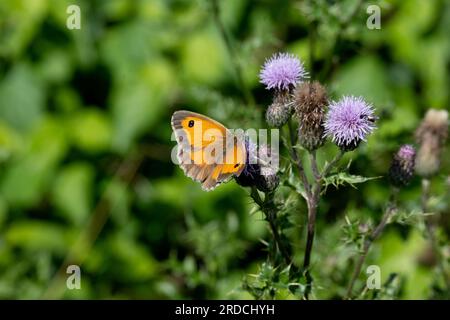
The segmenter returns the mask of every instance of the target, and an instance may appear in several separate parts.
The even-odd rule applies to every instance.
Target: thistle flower
[[[262,166],[261,169],[260,174],[257,179],[256,184],[257,189],[264,192],[268,192],[272,191],[278,186],[280,181],[276,171],[271,167],[269,166]]]
[[[448,133],[448,112],[444,110],[439,110],[431,109],[427,111],[424,119],[415,134],[417,142],[420,146],[417,157],[416,166],[416,170],[419,175],[426,177],[432,176],[434,174],[439,170],[440,164],[440,158]]]
[[[266,121],[269,126],[278,128],[286,124],[292,114],[292,108],[291,104],[289,100],[289,96],[284,94],[276,94],[273,103],[269,106],[266,112]]]
[[[274,190],[279,184],[280,180],[276,169],[271,161],[279,155],[273,154],[271,148],[267,145],[264,144],[259,146],[258,160],[260,163],[260,174],[256,181],[256,185],[257,189],[264,192],[268,192]]]
[[[370,134],[375,128],[375,124],[374,123],[376,119],[373,107],[367,103],[360,97],[348,96],[344,96],[341,100],[331,103],[324,125],[325,128],[324,135],[331,137],[332,141],[345,151],[350,151],[355,149],[361,141],[365,141],[366,136]]]
[[[307,74],[302,62],[294,55],[285,53],[278,53],[266,60],[260,72],[260,82],[265,85],[267,89],[290,90],[290,87],[295,87],[297,83],[301,81]]]
[[[326,89],[318,82],[316,81],[312,83],[303,83],[295,89],[294,96],[294,103],[295,113],[299,121],[298,140],[302,146],[309,150],[314,150],[322,146],[325,140],[324,133],[324,124],[326,107],[328,104],[328,99]]]
[[[408,185],[413,176],[414,172],[415,163],[416,151],[414,147],[410,145],[402,145],[394,156],[391,166],[389,170],[389,179],[392,184],[397,187],[400,187]]]
[[[252,141],[248,137],[245,140],[245,145],[247,154],[245,167],[241,174],[237,177],[235,177],[236,182],[243,187],[247,187],[255,185],[255,181],[260,174],[260,166],[257,162],[257,145]]]
[[[255,143],[248,139],[246,139],[246,143],[247,157],[246,164],[243,171],[239,176],[240,177],[235,177],[236,182],[240,185],[245,187],[254,186],[259,190],[264,192],[268,192],[274,190],[278,186],[279,182],[279,178],[275,169],[268,164],[262,164],[256,152],[258,148]],[[268,151],[267,146],[260,146],[262,153]]]

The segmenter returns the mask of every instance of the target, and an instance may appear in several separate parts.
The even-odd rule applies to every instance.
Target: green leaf
[[[333,80],[333,87],[335,88],[336,96],[349,95],[363,96],[367,101],[375,105],[376,107],[390,104],[392,100],[392,95],[391,88],[384,63],[377,56],[363,55],[352,60],[343,66],[337,73]]]
[[[5,233],[5,239],[9,244],[26,249],[37,250],[46,250],[59,253],[64,254],[68,248],[68,240],[66,230],[61,226],[53,223],[28,220],[13,223]]]
[[[306,191],[303,185],[299,180],[294,173],[294,169],[290,165],[286,170],[286,174],[283,173],[283,176],[287,178],[282,181],[283,185],[287,186],[294,190],[299,194],[305,199],[307,198]]]
[[[8,209],[6,201],[0,196],[0,231],[3,225],[4,221],[6,221],[6,220],[8,216]]]
[[[17,158],[11,165],[7,167],[2,180],[0,182],[0,190],[5,199],[10,205],[22,208],[29,207],[38,203],[42,198],[43,193],[46,191],[51,177],[55,170],[57,165],[64,155],[67,150],[67,144],[64,126],[57,119],[49,118],[44,120],[31,136],[29,147],[25,150],[24,154]]]
[[[189,37],[187,37],[182,50],[182,68],[187,78],[194,82],[207,83],[209,86],[224,79],[224,72],[228,63],[225,49],[223,47],[223,43],[216,32],[209,31],[205,32],[196,33]]]
[[[124,225],[127,221],[129,217],[130,213],[131,196],[130,191],[128,187],[124,182],[117,180],[112,180],[108,182],[107,181],[108,185],[106,191],[106,197],[108,201],[109,205],[111,209],[111,218],[119,225]]]
[[[121,234],[112,235],[108,240],[108,244],[114,257],[119,263],[110,267],[116,268],[118,272],[120,272],[121,277],[132,280],[144,280],[156,275],[157,269],[157,263],[146,247]],[[128,270],[124,273],[120,270],[122,270]]]
[[[111,145],[112,137],[112,132],[111,121],[107,115],[96,109],[86,109],[72,116],[70,122],[70,128],[69,132],[75,145],[82,150],[89,152],[98,152],[108,150]]]
[[[85,222],[92,208],[92,187],[94,175],[93,169],[89,164],[81,163],[73,163],[62,170],[58,175],[53,186],[53,201],[56,209],[64,215],[68,220],[76,225],[80,225]]]
[[[346,172],[339,172],[339,173],[332,175],[329,176],[323,179],[323,185],[325,189],[326,190],[328,186],[332,185],[337,188],[341,186],[348,185],[355,187],[355,184],[363,183],[372,180],[377,179],[382,177],[365,177],[357,175],[353,175]]]
[[[26,64],[17,64],[6,76],[0,84],[0,119],[4,119],[8,124],[17,129],[23,131],[29,131],[35,123],[41,118],[45,97],[42,84],[34,74],[30,66]]]
[[[176,87],[175,72],[169,63],[163,59],[158,59],[146,64],[142,65],[138,74],[128,83],[119,86],[116,92],[113,96],[113,125],[114,129],[113,140],[113,149],[120,151],[126,151],[137,137],[157,124],[163,113],[170,94],[173,94]]]
[[[22,144],[23,141],[21,140],[19,135],[11,128],[7,124],[0,121],[0,163],[8,158],[14,154],[14,152],[18,150]]]

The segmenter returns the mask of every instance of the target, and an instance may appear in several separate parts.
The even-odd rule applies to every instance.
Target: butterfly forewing
[[[245,166],[246,156],[245,146],[244,142],[233,135],[222,124],[203,115],[187,111],[176,111],[172,117],[172,125],[178,144],[178,159],[182,168],[187,176],[201,183],[203,189],[210,190],[214,188],[219,184],[234,175],[239,175]]]

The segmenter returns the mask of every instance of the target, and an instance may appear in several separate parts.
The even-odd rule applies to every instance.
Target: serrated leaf
[[[355,184],[358,184],[366,182],[372,180],[380,178],[381,177],[365,177],[358,175],[353,175],[346,172],[340,172],[336,174],[334,174],[323,179],[323,183],[324,189],[325,191],[328,187],[328,186],[332,185],[337,188],[341,187],[339,186],[349,185],[355,188]]]

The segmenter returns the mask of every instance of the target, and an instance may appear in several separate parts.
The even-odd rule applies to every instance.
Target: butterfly
[[[171,125],[176,137],[178,148],[177,158],[180,166],[186,175],[196,181],[200,182],[202,189],[208,191],[213,189],[221,183],[226,181],[234,176],[239,176],[244,169],[246,162],[247,154],[245,144],[245,138],[233,133],[220,123],[210,118],[200,114],[182,110],[174,112],[171,119]]]

